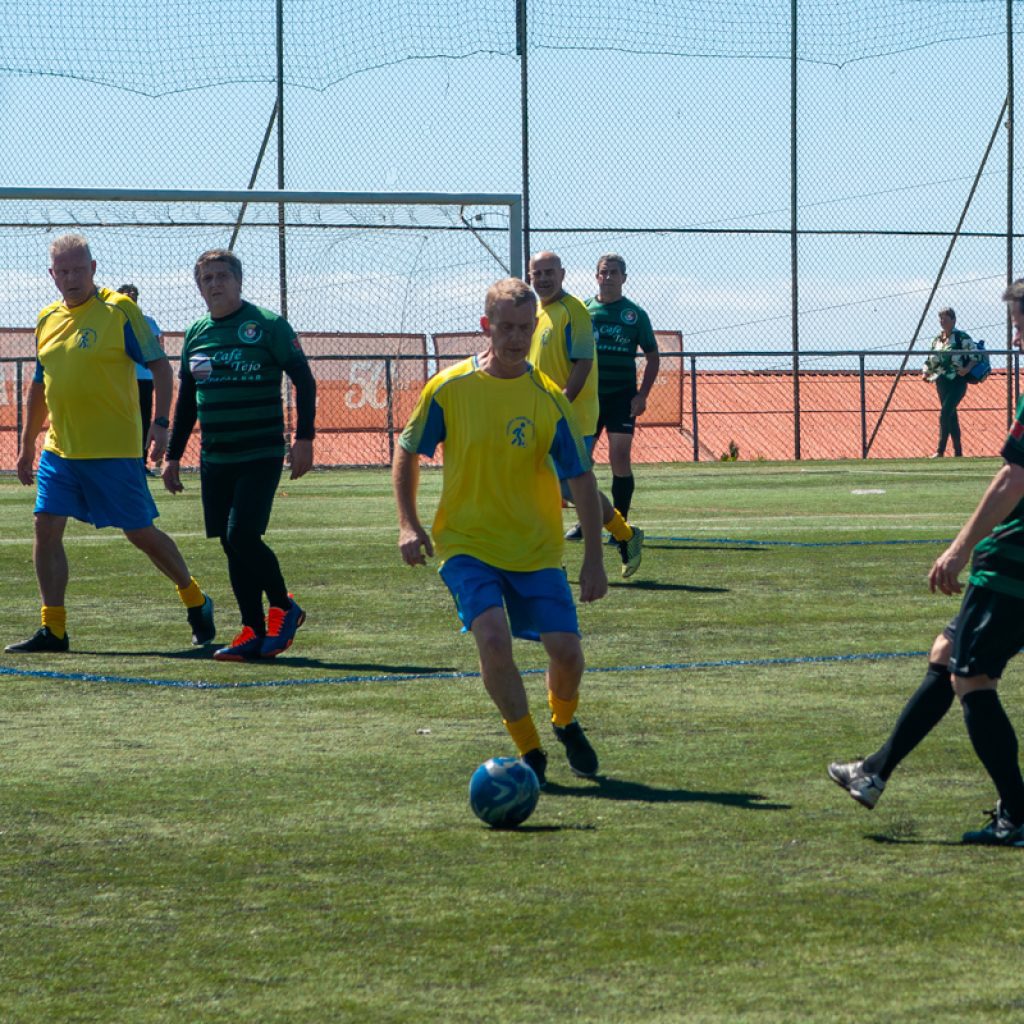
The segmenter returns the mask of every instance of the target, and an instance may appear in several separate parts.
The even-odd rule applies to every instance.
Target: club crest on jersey
[[[626,308],[622,311],[621,316],[622,321],[629,326],[637,322],[637,314],[635,310]]]
[[[83,349],[89,349],[95,344],[97,337],[96,332],[91,328],[85,328],[80,331],[78,336],[77,347]]]
[[[1020,441],[1024,435],[1024,422],[1015,419],[1010,432],[1010,436],[1016,441]]]
[[[509,422],[506,428],[506,435],[511,446],[519,448],[527,448],[533,443],[535,430],[532,421],[525,417],[516,417]]]
[[[237,336],[242,343],[249,344],[253,344],[259,342],[262,337],[262,330],[259,324],[253,321],[247,321],[238,328]]]

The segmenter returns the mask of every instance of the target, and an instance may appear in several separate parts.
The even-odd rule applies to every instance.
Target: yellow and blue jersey
[[[431,531],[439,556],[444,560],[463,553],[503,570],[524,572],[561,566],[563,539],[559,478],[573,478],[591,469],[591,462],[567,401],[556,385],[533,367],[515,379],[496,378],[482,370],[472,356],[429,380],[398,443],[409,453],[432,456],[440,443],[445,451],[442,493]]]
[[[564,389],[576,360],[594,360],[593,365],[584,385],[571,404],[583,436],[593,436],[596,432],[599,413],[598,390],[598,368],[596,360],[596,349],[591,318],[584,304],[572,295],[564,294],[552,302],[539,308],[528,361]]]
[[[36,365],[34,381],[43,384],[50,425],[43,448],[67,459],[138,458],[143,444],[135,366],[165,357],[138,307],[125,295],[102,287],[87,301],[70,309],[60,300],[42,310],[36,323]]]

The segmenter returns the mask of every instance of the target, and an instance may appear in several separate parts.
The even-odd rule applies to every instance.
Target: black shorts
[[[611,434],[622,434],[633,435],[635,427],[635,417],[630,414],[631,403],[636,394],[635,392],[621,392],[599,398],[599,417],[596,430],[596,436],[600,436],[603,430]]]
[[[202,500],[206,533],[207,537],[224,537],[230,526],[263,535],[268,526],[274,499],[282,471],[284,458],[282,457],[224,464],[212,463],[202,460],[200,468]]]
[[[982,675],[995,679],[1000,679],[1006,665],[1024,646],[1024,599],[1012,597],[986,587],[976,587],[968,585],[958,614],[943,631],[943,635],[954,644],[949,667],[951,674],[965,678]]]

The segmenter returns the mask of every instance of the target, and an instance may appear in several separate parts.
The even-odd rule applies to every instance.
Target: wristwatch
[[[153,419],[153,425],[163,428],[169,428],[170,423],[168,418],[164,416],[158,416]]]

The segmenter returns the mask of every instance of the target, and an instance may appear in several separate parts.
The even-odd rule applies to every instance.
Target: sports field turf
[[[472,639],[458,635],[449,596],[433,570],[401,566],[386,471],[319,472],[283,487],[269,535],[308,619],[291,651],[271,664],[219,665],[189,647],[184,614],[172,589],[118,533],[69,526],[71,656],[0,657],[0,1022],[32,1022],[296,1022],[940,1022],[1024,1020],[1018,887],[1024,850],[963,848],[959,833],[982,824],[995,795],[967,740],[957,708],[897,773],[874,813],[864,811],[825,778],[827,761],[873,750],[924,673],[923,652],[958,604],[927,593],[926,570],[982,494],[995,460],[688,465],[641,468],[633,514],[650,538],[635,580],[621,583],[609,548],[610,596],[581,612],[589,666],[578,713],[602,759],[602,779],[574,780],[553,743],[549,787],[531,819],[517,832],[490,832],[467,809],[466,783],[477,764],[513,749],[475,674]],[[31,491],[0,477],[0,530],[6,642],[26,637],[39,623],[31,556]],[[196,477],[181,497],[159,496],[162,520],[217,603],[220,640],[237,631],[220,546],[201,535]],[[1002,692],[1010,717],[1024,727],[1019,665],[1010,666]],[[541,669],[540,651],[525,643],[516,648],[523,668]],[[543,680],[527,676],[534,712],[543,721]],[[424,474],[422,510],[432,506],[439,477]],[[568,548],[570,574],[581,553]]]

